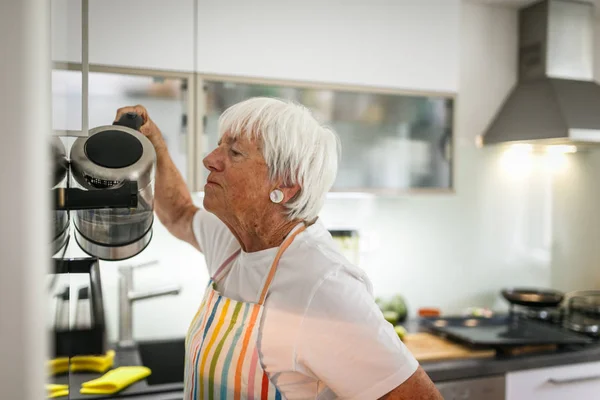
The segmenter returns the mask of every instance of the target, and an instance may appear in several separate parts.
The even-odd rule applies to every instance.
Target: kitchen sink
[[[156,340],[143,342],[138,342],[138,349],[142,364],[151,369],[152,373],[146,380],[149,386],[172,383],[182,383],[184,378],[185,344],[185,338],[180,339]]]

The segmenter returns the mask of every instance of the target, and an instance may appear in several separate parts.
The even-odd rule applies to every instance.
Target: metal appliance
[[[66,188],[68,182],[67,175],[68,177],[69,164],[66,155],[65,147],[61,140],[57,137],[52,137],[50,144],[51,144],[52,179],[53,189]],[[70,221],[68,210],[52,210],[51,212],[53,229],[51,246],[52,254],[56,254],[60,249],[64,247],[68,240],[68,229]]]
[[[90,191],[119,188],[128,182],[136,182],[138,190],[138,202],[136,208],[105,208],[83,209],[74,211],[75,238],[80,247],[89,254],[104,260],[122,260],[135,256],[147,247],[152,237],[154,185],[156,162],[156,153],[150,141],[138,131],[142,123],[141,117],[133,113],[125,115],[112,126],[102,126],[91,129],[88,137],[79,137],[73,144],[70,154],[72,187]]]
[[[581,345],[595,343],[600,339],[600,291],[592,291],[576,292],[564,295],[563,306],[559,308],[560,301],[556,302],[552,297],[563,297],[562,293],[545,290],[529,289],[545,295],[536,299],[531,298],[531,303],[522,299],[516,303],[511,301],[512,306],[509,313],[504,315],[496,315],[490,318],[456,317],[432,318],[425,322],[431,330],[455,340],[473,345],[488,346],[500,348],[529,345]],[[514,294],[514,290],[503,290],[503,297],[508,293]],[[519,289],[522,293],[525,289]]]
[[[181,289],[181,285],[169,285],[151,290],[134,292],[133,287],[133,270],[158,264],[156,260],[138,265],[127,265],[119,267],[119,312],[118,345],[119,348],[134,348],[136,344],[133,338],[133,303],[142,300],[171,295],[178,295]]]
[[[594,5],[587,2],[567,0],[545,0],[519,10],[519,47],[518,82],[503,105],[482,139],[484,144],[494,144],[510,142],[520,142],[546,144],[583,144],[600,143],[600,85],[594,81],[594,52],[600,44],[594,42],[595,26]]]
[[[533,308],[556,307],[563,301],[564,293],[555,290],[531,288],[511,288],[509,289],[505,289],[501,291],[502,296],[513,306],[517,305],[529,307]]]

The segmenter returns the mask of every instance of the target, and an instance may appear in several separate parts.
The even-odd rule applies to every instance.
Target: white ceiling
[[[484,3],[488,4],[501,5],[509,7],[518,8],[540,1],[538,0],[469,0],[467,1],[478,3]],[[592,3],[596,4],[597,12],[600,8],[600,0],[583,0]]]

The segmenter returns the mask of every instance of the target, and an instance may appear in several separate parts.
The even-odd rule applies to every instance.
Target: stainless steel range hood
[[[519,80],[482,139],[484,144],[495,144],[513,142],[522,142],[536,144],[600,144],[600,85],[594,81],[594,51],[600,51],[600,43],[594,43],[594,6],[589,3],[564,0],[546,0],[519,10]]]

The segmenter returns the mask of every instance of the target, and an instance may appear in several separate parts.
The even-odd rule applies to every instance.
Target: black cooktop
[[[517,315],[498,315],[490,318],[452,317],[425,319],[425,325],[434,332],[442,334],[449,338],[475,346],[506,347],[515,346],[555,344],[560,345],[586,344],[596,342],[591,337],[571,331],[559,325],[533,320]]]

